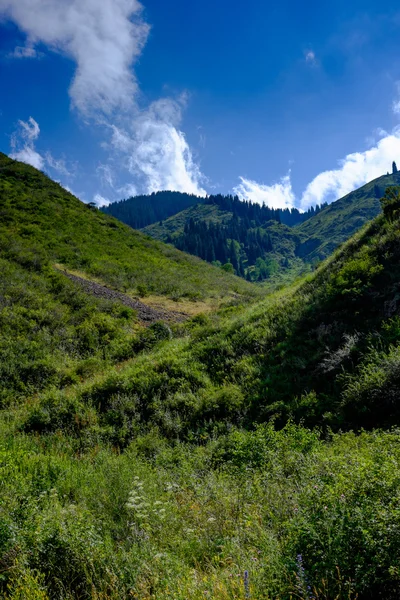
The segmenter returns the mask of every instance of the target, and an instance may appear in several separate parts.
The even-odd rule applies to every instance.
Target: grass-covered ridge
[[[0,294],[0,378],[1,382],[0,439],[0,595],[8,600],[150,600],[227,599],[286,600],[354,600],[397,599],[400,594],[400,438],[398,433],[400,386],[399,319],[400,243],[398,201],[391,199],[383,215],[359,233],[312,275],[255,302],[247,303],[246,293],[212,311],[169,327],[160,322],[144,329],[127,306],[90,296],[52,266],[57,262],[109,284],[113,281],[97,265],[116,264],[104,240],[124,249],[130,236],[148,246],[150,255],[166,261],[165,247],[117,226],[115,236],[105,237],[98,212],[77,203],[80,217],[75,220],[74,260],[59,255],[69,246],[57,239],[59,215],[67,214],[57,193],[67,202],[79,202],[38,173],[17,163],[5,163],[17,173],[0,171],[3,216]],[[182,270],[181,290],[193,285]],[[23,185],[25,174],[29,179],[29,195]],[[172,256],[195,262],[172,250]]]
[[[79,269],[118,289],[135,293],[144,289],[155,295],[182,298],[203,299],[212,296],[219,299],[233,294],[247,296],[256,295],[256,290],[241,280],[221,272],[205,263],[157,242],[119,222],[115,219],[81,202],[60,186],[32,167],[12,160],[0,153],[0,246],[2,257],[36,269],[51,263],[59,263],[73,269]]]

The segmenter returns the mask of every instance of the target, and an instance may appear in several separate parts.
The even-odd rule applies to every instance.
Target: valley
[[[275,274],[255,282],[163,243],[163,236],[180,237],[190,219],[223,225],[235,217],[212,204],[193,205],[139,232],[81,201],[34,168],[0,155],[0,548],[0,594],[7,599],[183,600],[210,597],[220,600],[250,598],[255,599],[398,599],[400,551],[400,431],[400,316],[400,190],[395,186],[387,197],[385,189],[398,183],[397,175],[382,177],[291,227],[272,217],[245,231],[264,230],[278,269],[288,270],[293,260],[314,266],[273,291],[265,285]]]

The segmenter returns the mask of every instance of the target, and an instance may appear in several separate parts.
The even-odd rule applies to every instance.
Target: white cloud
[[[132,184],[126,184],[118,189],[118,193],[124,198],[129,198],[138,195],[138,191],[136,187]]]
[[[27,35],[29,47],[33,49],[38,42],[69,57],[76,62],[76,72],[69,91],[73,107],[77,109],[85,120],[89,118],[112,134],[111,143],[105,142],[101,145],[112,152],[117,148],[121,163],[135,180],[128,183],[147,191],[170,189],[205,194],[201,184],[202,176],[183,133],[180,129],[182,108],[187,104],[188,96],[185,92],[176,100],[165,98],[152,103],[145,111],[141,110],[138,104],[140,94],[133,68],[142,51],[149,32],[149,25],[143,20],[141,3],[136,0],[0,0],[0,12],[13,19]],[[102,185],[119,186],[115,181],[116,171],[111,178],[104,170],[99,172]]]
[[[12,135],[11,142],[11,147],[12,151],[10,156],[14,159],[29,164],[38,169],[42,170],[44,166],[45,162],[44,158],[35,150],[35,143],[40,133],[40,129],[38,124],[31,116],[27,122],[20,120],[18,123],[18,130]]]
[[[339,161],[339,168],[321,173],[308,185],[301,198],[301,207],[306,208],[312,205],[326,201],[330,202],[339,198],[370,181],[384,174],[391,169],[392,161],[400,157],[400,129],[395,129],[393,133],[383,138],[373,147],[364,152],[358,152],[347,155],[344,159]]]
[[[147,111],[142,112],[125,130],[113,125],[111,143],[116,150],[124,154],[127,168],[140,184],[143,190],[148,193],[159,190],[174,190],[206,196],[206,192],[201,185],[203,177],[194,159],[190,148],[183,133],[177,129],[181,116],[181,107],[179,102],[168,99],[163,99],[151,104]]]
[[[132,63],[140,54],[148,35],[149,27],[141,18],[142,5],[136,0],[39,0],[0,0],[0,11],[17,23],[20,28],[27,34],[31,47],[36,43],[41,42],[49,47],[70,57],[77,63],[77,69],[70,90],[72,105],[85,114],[101,111],[109,115],[113,109],[131,106],[137,90],[137,83],[130,67]]]
[[[100,177],[101,182],[103,186],[108,186],[112,188],[114,188],[114,173],[110,165],[106,164],[101,164],[97,167],[97,171]]]
[[[73,173],[67,168],[66,163],[64,159],[55,159],[50,152],[46,152],[45,157],[46,162],[48,166],[57,172],[67,177],[72,177]]]
[[[286,176],[282,177],[279,182],[269,186],[258,183],[240,176],[241,183],[233,190],[240,198],[257,203],[261,205],[264,203],[271,208],[292,208],[295,204],[295,196],[293,192],[289,172]]]
[[[317,65],[317,61],[315,52],[312,50],[307,50],[304,55],[306,63],[312,66],[316,66]]]
[[[344,159],[340,160],[338,168],[319,173],[308,185],[300,198],[296,199],[291,183],[290,172],[277,183],[269,186],[241,177],[241,182],[233,191],[244,199],[277,208],[290,208],[294,206],[304,210],[316,204],[335,201],[361,186],[391,170],[393,160],[400,162],[400,127],[388,134],[382,130],[377,130],[377,135],[387,134],[372,147],[363,152],[358,152],[347,155]]]
[[[17,46],[12,53],[8,54],[10,58],[39,58],[44,55],[42,53],[37,51],[34,47],[28,44],[29,45],[23,46]]]
[[[392,105],[392,109],[394,113],[400,115],[400,99],[397,99],[393,101]]]
[[[35,144],[39,137],[40,133],[40,129],[39,125],[34,118],[30,117],[27,121],[18,120],[18,127],[11,137],[11,147],[12,151],[10,155],[13,159],[29,164],[37,169],[42,170],[47,167],[66,177],[72,177],[73,173],[68,169],[64,159],[55,159],[50,152],[46,152],[43,157],[35,148]]]
[[[102,207],[107,206],[110,204],[110,200],[109,200],[101,195],[96,193],[93,199],[93,200],[96,204],[98,207]]]

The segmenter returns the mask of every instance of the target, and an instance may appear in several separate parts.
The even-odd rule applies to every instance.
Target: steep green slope
[[[400,173],[381,176],[326,207],[317,215],[294,228],[302,241],[297,251],[299,256],[307,261],[321,260],[329,256],[337,247],[348,239],[359,229],[378,215],[381,210],[379,201],[383,196],[387,187],[400,184]]]
[[[241,280],[224,273],[197,259],[157,242],[93,208],[84,204],[40,172],[27,165],[13,161],[4,155],[0,155],[0,207],[1,211],[0,234],[1,256],[37,270],[44,265],[58,263],[72,269],[79,270],[98,278],[110,286],[135,293],[144,287],[155,295],[172,297],[205,298],[212,296],[219,298],[233,294],[248,296],[255,294],[256,290]]]
[[[202,325],[184,324],[176,339],[152,354],[140,357],[129,364],[118,375],[110,373],[78,393],[83,408],[87,402],[100,407],[100,420],[109,423],[109,412],[116,390],[126,398],[126,404],[120,407],[128,419],[139,418],[141,423],[156,427],[167,437],[211,434],[215,427],[222,428],[231,424],[250,424],[277,414],[282,423],[291,415],[310,424],[328,425],[337,428],[396,424],[400,418],[400,403],[392,400],[400,395],[400,385],[397,373],[397,352],[392,345],[400,341],[400,324],[397,316],[400,274],[400,245],[398,221],[391,223],[380,217],[368,229],[350,242],[316,273],[294,289],[280,291],[255,307],[241,308],[237,316],[204,318]],[[365,388],[357,391],[354,382],[365,377]],[[376,376],[368,379],[368,369],[375,370]],[[132,396],[140,398],[141,410]]]

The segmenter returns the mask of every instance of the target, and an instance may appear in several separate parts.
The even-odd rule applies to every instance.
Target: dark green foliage
[[[393,186],[386,189],[384,196],[380,200],[382,208],[384,215],[388,220],[392,221],[398,217],[400,206],[400,187],[395,187]]]
[[[163,191],[145,195],[133,197],[113,203],[108,206],[101,209],[104,212],[113,216],[135,229],[141,229],[151,224],[159,221],[161,226],[163,220],[193,205],[203,201],[203,199],[195,195],[171,191]]]
[[[247,202],[240,202],[238,198],[230,196],[211,196],[199,204],[169,218],[162,225],[156,224],[148,226],[145,231],[155,238],[173,244],[177,247],[211,262],[216,261],[225,264],[229,260],[230,240],[238,241],[241,259],[234,268],[237,274],[251,281],[276,279],[284,282],[286,272],[294,278],[330,255],[335,249],[380,212],[380,200],[387,186],[400,184],[400,175],[396,172],[392,175],[381,177],[329,205],[316,206],[301,214],[296,209],[274,210]],[[273,270],[256,267],[257,259],[275,261],[276,266]]]
[[[297,208],[287,209],[273,209],[250,202],[242,201],[236,196],[212,195],[204,198],[189,194],[171,191],[164,191],[138,196],[110,204],[100,210],[115,217],[135,229],[141,229],[158,222],[161,228],[164,220],[185,210],[191,206],[204,204],[217,206],[221,211],[231,213],[239,217],[254,221],[259,225],[274,218],[287,225],[292,226],[303,222],[318,213],[325,205],[313,207],[302,213]]]

